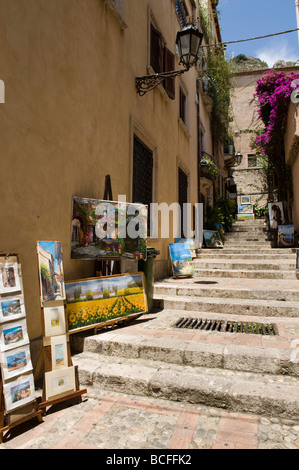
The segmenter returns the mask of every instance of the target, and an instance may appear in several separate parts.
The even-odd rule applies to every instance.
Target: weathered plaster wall
[[[158,0],[125,1],[125,20],[127,27],[123,29],[103,0],[0,0],[0,70],[6,89],[6,103],[0,106],[1,140],[1,183],[0,187],[1,215],[0,251],[19,253],[22,266],[29,335],[31,340],[39,338],[42,332],[36,246],[36,240],[57,240],[62,242],[65,280],[94,276],[94,262],[70,260],[71,208],[72,196],[103,198],[105,175],[111,174],[113,199],[124,194],[130,202],[132,195],[132,167],[133,137],[134,131],[151,146],[155,157],[154,201],[170,204],[178,200],[178,164],[186,171],[189,177],[189,202],[197,202],[197,132],[196,109],[196,71],[192,69],[176,81],[176,100],[170,100],[161,87],[141,97],[136,94],[135,77],[147,74],[149,58],[149,32],[150,14],[154,18],[169,49],[175,52],[175,35],[180,26],[172,3]],[[169,239],[148,240],[148,244],[160,250],[156,272],[160,275],[169,272],[168,243],[173,240],[171,230]],[[178,95],[181,82],[188,95],[188,123],[185,127],[178,121],[179,105]],[[209,137],[209,116],[203,108],[201,118]],[[211,152],[211,140],[207,137],[207,151]]]

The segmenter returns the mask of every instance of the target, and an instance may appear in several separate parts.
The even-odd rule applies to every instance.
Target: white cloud
[[[297,55],[294,51],[289,45],[287,41],[283,39],[278,42],[280,43],[274,42],[276,43],[270,43],[256,51],[256,57],[264,61],[271,67],[275,64],[276,61],[280,60],[296,62],[299,58],[299,52]]]

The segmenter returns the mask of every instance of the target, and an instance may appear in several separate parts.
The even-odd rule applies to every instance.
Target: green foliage
[[[260,217],[264,217],[269,214],[268,206],[264,206],[260,207],[255,207],[255,215],[258,219]]]
[[[214,139],[220,143],[224,143],[229,132],[230,112],[230,98],[232,86],[230,78],[231,70],[230,66],[224,54],[223,48],[218,46],[213,45],[214,40],[211,33],[210,22],[207,11],[201,4],[199,10],[201,26],[206,44],[210,44],[210,47],[205,48],[204,58],[206,65],[206,70],[202,70],[201,74],[203,79],[208,81],[208,93],[213,100],[213,105],[211,121],[212,125],[212,131]]]
[[[87,291],[86,296],[86,300],[88,301],[93,300],[93,295],[92,291],[88,290],[90,291]]]
[[[210,230],[219,230],[218,224],[222,225],[225,232],[230,230],[233,224],[234,220],[231,211],[229,200],[225,198],[222,198],[217,201],[216,207],[207,206],[207,215],[206,228]]]

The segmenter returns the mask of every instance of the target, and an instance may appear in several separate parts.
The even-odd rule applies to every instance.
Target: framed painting
[[[23,374],[33,369],[31,359],[29,343],[27,345],[4,352],[1,353],[1,366],[4,380],[8,380],[18,375]]]
[[[251,196],[240,196],[240,202],[242,205],[245,204],[251,204]]]
[[[72,203],[71,254],[71,259],[96,259],[100,257],[123,256],[138,259],[146,259],[147,253],[146,247],[148,214],[148,207],[144,205],[122,202],[108,201],[85,198],[81,198],[74,196]]]
[[[236,220],[255,220],[255,215],[254,213],[250,214],[245,213],[243,214],[236,214]]]
[[[193,239],[175,238],[175,243],[183,243],[188,244],[190,249],[191,255],[192,258],[196,258],[195,243]]]
[[[18,261],[16,256],[10,256],[6,257],[2,256],[0,258],[0,293],[3,294],[16,292],[21,290],[20,280],[19,276],[18,267]]]
[[[0,325],[0,351],[6,351],[29,343],[29,339],[27,331],[26,319],[20,319],[22,320],[7,323]]]
[[[221,239],[220,235],[218,231],[206,230],[204,230],[204,240],[207,248],[223,248],[223,243]]]
[[[294,245],[294,225],[279,225],[278,228],[278,243],[277,243],[279,247],[293,247]]]
[[[268,204],[269,214],[269,224],[271,229],[273,229],[278,230],[278,226],[285,224],[284,207],[283,202],[276,202],[274,203],[270,203]]]
[[[75,373],[74,366],[63,368],[56,370],[51,371],[45,373],[46,400],[52,399],[68,392],[75,391],[76,387],[75,380]]]
[[[66,282],[66,311],[68,331],[70,333],[85,329],[88,329],[112,320],[138,314],[146,313],[148,308],[145,287],[144,274],[142,273],[119,275]]]
[[[175,276],[193,276],[194,272],[194,268],[191,255],[190,246],[188,243],[177,243],[173,244],[169,244],[169,248],[172,267],[174,277]]]
[[[0,323],[22,318],[26,316],[24,301],[23,294],[18,294],[20,295],[7,296],[0,298]]]
[[[247,204],[241,203],[243,204],[238,204],[238,213],[240,214],[244,214],[253,213],[253,204]]]
[[[54,370],[64,368],[68,366],[68,361],[67,344],[66,335],[60,335],[62,336],[57,336],[51,337],[51,352],[52,366],[52,370]]]
[[[27,404],[35,400],[35,393],[33,373],[27,375],[23,375],[5,384],[4,384],[3,388],[6,407],[6,411],[11,411],[17,408]]]
[[[61,242],[57,241],[38,241],[37,244],[38,259],[39,265],[39,272],[41,292],[41,298],[42,302],[47,302],[57,300],[65,300],[65,292],[63,268]]]
[[[56,302],[48,302],[44,305],[43,309],[44,327],[44,336],[49,337],[65,334],[66,332],[65,309],[63,301],[58,301]]]

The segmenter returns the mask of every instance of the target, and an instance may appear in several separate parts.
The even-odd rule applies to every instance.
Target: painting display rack
[[[66,299],[63,271],[62,251],[61,242],[53,241],[37,241],[37,246],[39,277],[40,281],[42,319],[43,331],[43,344],[41,354],[38,362],[39,370],[44,364],[44,375],[42,401],[39,405],[40,410],[45,414],[47,408],[55,404],[75,399],[78,404],[82,401],[82,395],[87,393],[87,389],[80,390],[78,374],[78,368],[73,366],[71,354],[65,307],[64,303]],[[55,273],[56,279],[51,274]]]
[[[24,300],[21,268],[17,254],[0,255],[0,351],[1,359],[0,382],[0,443],[3,442],[4,433],[12,429],[33,418],[37,418],[38,422],[42,422],[42,413],[34,396],[35,395],[34,378],[32,372],[32,366],[30,354],[29,339],[27,332],[26,314]]]

